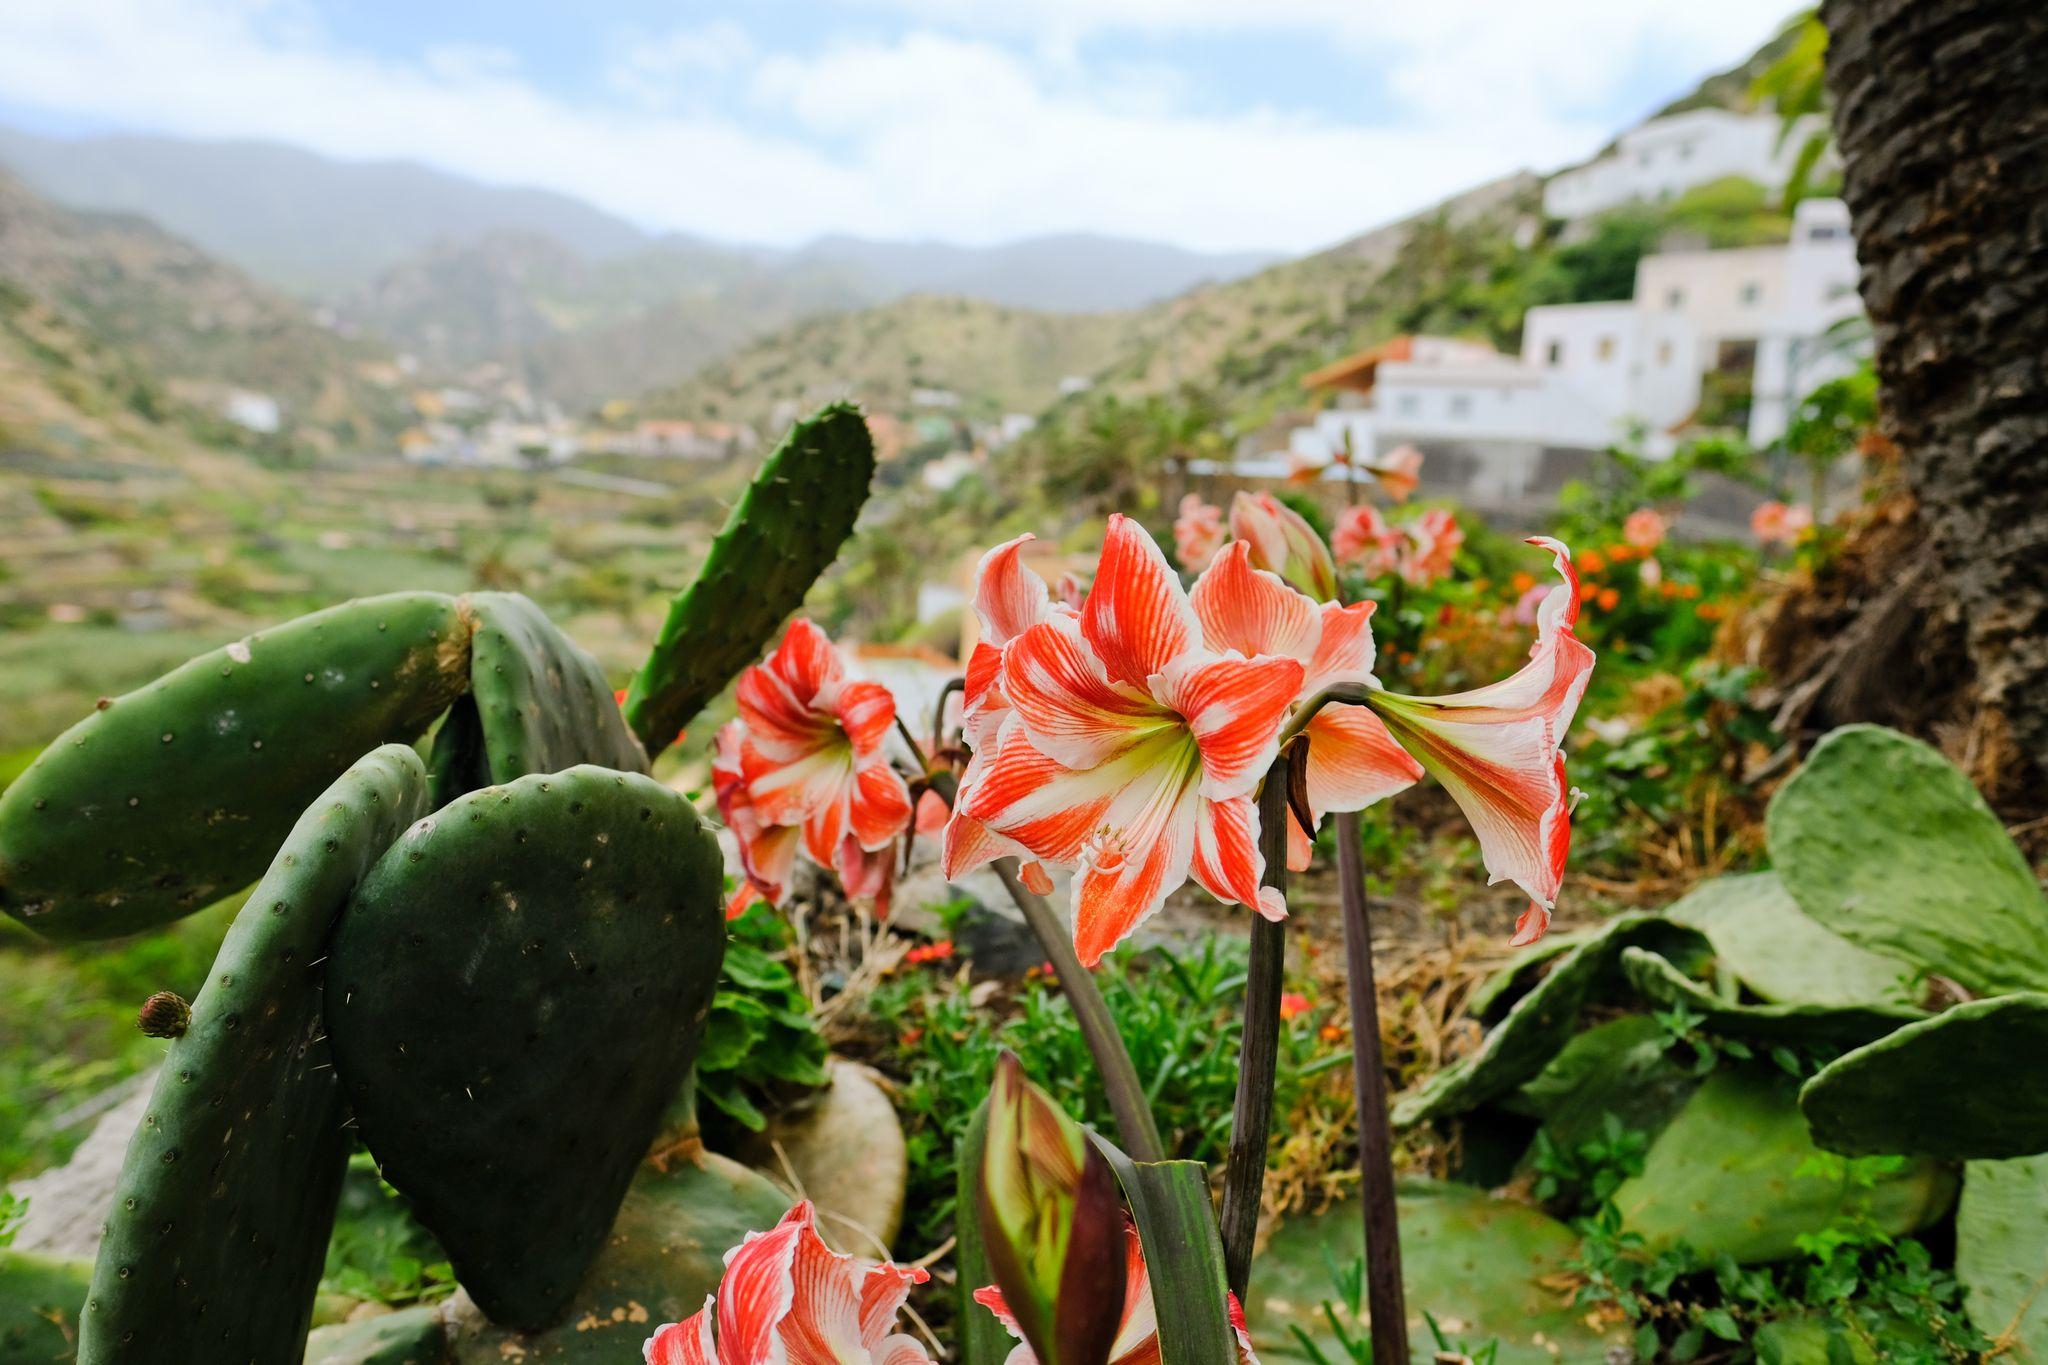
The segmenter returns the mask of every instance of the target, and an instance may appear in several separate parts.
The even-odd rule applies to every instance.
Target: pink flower
[[[1563,583],[1552,590],[1537,611],[1538,636],[1528,663],[1508,678],[1477,690],[1436,698],[1417,698],[1375,690],[1370,701],[1394,739],[1446,788],[1474,827],[1491,881],[1512,880],[1531,896],[1533,903],[1517,923],[1516,943],[1534,942],[1546,929],[1561,880],[1569,844],[1570,794],[1560,745],[1586,687],[1595,656],[1573,633],[1578,610],[1578,585],[1567,549],[1554,539],[1534,538],[1529,542],[1550,551]]]
[[[1397,502],[1405,502],[1419,486],[1419,475],[1424,459],[1422,452],[1413,446],[1404,444],[1389,452],[1378,463],[1362,462],[1360,467],[1371,473],[1384,491]]]
[[[1518,624],[1527,626],[1536,624],[1541,606],[1548,598],[1552,590],[1540,584],[1536,584],[1525,590],[1518,600],[1513,610],[1513,620]]]
[[[1180,501],[1179,514],[1173,526],[1176,558],[1184,572],[1197,573],[1206,567],[1224,541],[1225,535],[1221,508],[1205,502],[1196,494],[1188,494]]]
[[[1157,1314],[1140,1239],[1135,1227],[1126,1226],[1126,1305],[1109,1353],[1108,1365],[1156,1365],[1160,1357]],[[990,1286],[976,1290],[974,1301],[989,1309],[1019,1343],[1006,1358],[1005,1365],[1037,1365],[1037,1358],[1023,1337],[998,1288]],[[1228,1313],[1236,1333],[1238,1365],[1258,1365],[1242,1310],[1233,1294],[1228,1299]]]
[[[1789,506],[1781,501],[1771,501],[1760,505],[1751,515],[1751,531],[1762,544],[1790,544],[1798,540],[1812,525],[1812,512],[1804,505]]]
[[[984,729],[954,814],[1049,862],[1076,868],[1074,937],[1081,962],[1091,966],[1149,916],[1191,876],[1220,899],[1244,904],[1276,919],[1286,912],[1278,891],[1263,887],[1253,792],[1276,753],[1280,722],[1297,698],[1306,670],[1297,657],[1228,657],[1205,647],[1195,611],[1157,546],[1136,522],[1111,516],[1094,582],[1078,617],[1052,611],[1007,642],[995,680],[1008,712],[991,739]],[[949,829],[944,869],[949,880],[1003,851]]]
[[[642,1348],[645,1365],[931,1365],[931,1358],[917,1339],[893,1330],[911,1287],[929,1278],[923,1269],[865,1260],[831,1251],[816,1233],[813,1207],[807,1200],[793,1208],[772,1231],[752,1234],[726,1253],[723,1279],[702,1310],[685,1321],[661,1326]]]
[[[1624,522],[1623,539],[1629,545],[1637,549],[1647,551],[1653,550],[1663,543],[1668,532],[1668,521],[1652,508],[1644,507],[1632,512]]]
[[[1448,509],[1432,508],[1400,528],[1406,537],[1399,565],[1399,572],[1404,580],[1415,586],[1426,586],[1449,574],[1465,536],[1454,515]]]
[[[876,901],[879,912],[886,913],[895,840],[911,826],[913,812],[907,785],[888,761],[883,744],[895,720],[895,701],[880,683],[846,679],[843,660],[821,630],[802,618],[793,621],[779,646],[764,663],[745,670],[737,683],[738,731],[722,738],[713,780],[723,814],[739,841],[750,884],[765,897],[776,884],[786,889],[787,864],[778,842],[764,847],[770,829],[800,828],[803,851],[816,863],[836,870],[850,895]]]
[[[1348,507],[1340,516],[1332,537],[1332,546],[1338,563],[1360,570],[1368,578],[1378,578],[1394,571],[1399,562],[1404,536],[1370,505]]]
[[[1268,493],[1239,492],[1232,501],[1229,520],[1232,537],[1249,545],[1252,566],[1273,572],[1301,592],[1320,602],[1334,600],[1338,595],[1335,563],[1329,549],[1307,521]]]
[[[1375,649],[1369,625],[1377,604],[1316,604],[1268,571],[1254,568],[1245,542],[1234,542],[1195,585],[1191,599],[1208,649],[1250,658],[1275,654],[1299,660],[1304,666],[1296,704],[1337,683],[1373,683]],[[1308,723],[1307,792],[1312,815],[1362,809],[1413,784],[1424,771],[1394,742],[1378,718],[1365,708],[1349,705],[1324,706]],[[1306,869],[1312,852],[1312,834],[1290,816],[1289,867]]]

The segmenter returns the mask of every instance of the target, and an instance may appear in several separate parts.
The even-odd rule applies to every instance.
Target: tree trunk
[[[1826,75],[1861,266],[1861,293],[1874,327],[1887,433],[1899,444],[1936,558],[1941,594],[1964,622],[1981,700],[2002,711],[2018,744],[2048,771],[2048,4],[2041,0],[1825,0],[1820,13],[1830,35]]]

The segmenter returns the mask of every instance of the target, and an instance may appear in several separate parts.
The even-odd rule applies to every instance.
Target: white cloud
[[[541,185],[581,196],[639,221],[734,239],[789,243],[826,231],[985,242],[1050,231],[1089,230],[1161,238],[1200,247],[1314,247],[1521,165],[1549,165],[1589,150],[1612,131],[1576,95],[1614,77],[1618,49],[1686,37],[1719,43],[1739,25],[1750,44],[1771,25],[1761,0],[1722,0],[1709,19],[1629,22],[1642,0],[1555,0],[1540,12],[1563,33],[1497,0],[1441,0],[1357,19],[1358,0],[1272,0],[1259,12],[1305,32],[1318,20],[1357,43],[1378,31],[1395,54],[1389,77],[1409,105],[1397,127],[1350,126],[1271,108],[1192,114],[1171,77],[1132,63],[1112,81],[1052,43],[1024,52],[1002,35],[917,32],[805,54],[760,53],[739,29],[711,24],[627,43],[610,74],[625,97],[611,105],[564,101],[541,90],[501,53],[465,49],[402,62],[346,50],[322,39],[298,7],[255,0],[8,0],[0,9],[0,87],[14,103],[187,136],[269,137],[344,157],[410,157],[489,181]],[[1248,26],[1248,7],[1219,0],[1012,0],[1017,22],[1093,33],[1101,22],[1169,29]],[[930,22],[966,26],[967,0],[884,0],[929,11]],[[702,102],[712,76],[740,94],[714,110]],[[695,91],[694,105],[661,98],[676,88]]]

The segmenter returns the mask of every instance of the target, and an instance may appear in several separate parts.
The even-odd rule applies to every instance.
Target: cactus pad
[[[1799,1099],[1818,1143],[1831,1150],[1852,1154],[1913,1153],[1963,1159],[2020,1157],[2048,1152],[2048,1089],[2025,1079],[2023,1070],[2048,1052],[2048,995],[2017,994],[1964,1004],[1904,1028],[1838,1059],[1809,1080]]]
[[[2048,1297],[2041,1292],[2048,1270],[2048,1154],[2012,1160],[1971,1162],[1965,1167],[1963,1192],[1957,1207],[1955,1273],[1965,1292],[1964,1307],[1972,1322],[1990,1339],[2010,1345],[2009,1354],[1997,1358],[2017,1362],[2048,1362]]]
[[[1660,955],[1629,947],[1620,954],[1623,971],[1648,1003],[1665,1008],[1681,1004],[1702,1018],[1709,1032],[1773,1043],[1817,1044],[1846,1049],[1872,1042],[1899,1028],[1928,1018],[1924,1012],[1907,1005],[1814,1005],[1750,1004],[1727,1000],[1679,970]]]
[[[1721,964],[1762,1000],[1794,1005],[1914,1004],[1916,1000],[1911,980],[1916,969],[1901,960],[1861,948],[1811,920],[1785,890],[1776,872],[1726,875],[1703,882],[1664,910],[1667,917],[1706,933]]]
[[[111,701],[58,738],[0,798],[0,906],[47,937],[69,940],[115,937],[183,916],[245,886],[261,874],[299,814],[359,757],[383,742],[414,740],[467,684],[469,632],[451,597],[408,593],[358,600],[272,628],[190,661],[149,685]]]
[[[644,776],[581,766],[471,793],[412,827],[367,877],[333,936],[326,1003],[335,1061],[368,1149],[447,1251],[461,1282],[493,1320],[527,1330],[548,1326],[569,1301],[599,1248],[632,1174],[694,1059],[724,952],[720,854],[708,829],[682,796]]]
[[[1880,1176],[1867,1188],[1813,1162],[1818,1153],[1796,1102],[1797,1081],[1767,1063],[1716,1070],[1653,1141],[1641,1172],[1618,1187],[1613,1199],[1627,1229],[1643,1236],[1653,1251],[1686,1241],[1707,1260],[1724,1253],[1745,1264],[1800,1255],[1798,1239],[1849,1219],[1866,1217],[1877,1230],[1893,1236],[1909,1233],[1944,1216],[1953,1200],[1956,1182],[1947,1168],[1933,1161],[1917,1161]]]
[[[440,1304],[420,1304],[400,1311],[315,1329],[308,1341],[303,1365],[448,1365],[452,1358],[443,1323]]]
[[[74,1360],[79,1313],[87,1297],[90,1268],[88,1263],[0,1249],[0,1365],[63,1365]]]
[[[1600,1361],[1627,1339],[1624,1329],[1574,1307],[1557,1287],[1580,1250],[1572,1229],[1529,1206],[1459,1183],[1412,1179],[1400,1182],[1397,1193],[1404,1285],[1416,1360],[1445,1359],[1423,1345],[1432,1338],[1424,1313],[1432,1315],[1450,1338],[1475,1346],[1493,1341],[1495,1365],[1546,1365]],[[1360,1209],[1354,1198],[1313,1216],[1293,1214],[1275,1231],[1257,1261],[1246,1308],[1255,1345],[1262,1360],[1348,1360],[1321,1308],[1332,1294],[1332,1269],[1358,1254]],[[1358,1305],[1346,1305],[1338,1319],[1362,1340],[1365,1334]],[[1317,1343],[1314,1356],[1291,1334],[1297,1328]]]
[[[391,744],[364,757],[306,809],[228,932],[183,1035],[171,1043],[115,1188],[83,1318],[79,1354],[86,1365],[121,1362],[295,1361],[303,1348],[350,1143],[343,1100],[323,1044],[319,961],[332,923],[365,873],[426,805],[425,769],[411,749]]]
[[[1630,1130],[1653,1133],[1661,1129],[1699,1084],[1699,1078],[1672,1056],[1667,1032],[1655,1018],[1645,1014],[1630,1014],[1595,1025],[1577,1034],[1538,1075],[1501,1103],[1503,1108],[1537,1117],[1553,1143],[1567,1152],[1600,1135],[1610,1113]]]
[[[679,1321],[700,1310],[723,1276],[723,1254],[751,1233],[772,1228],[790,1207],[790,1199],[762,1176],[741,1165],[700,1150],[693,1156],[677,1156],[666,1172],[647,1165],[635,1177],[597,1259],[559,1325],[540,1333],[522,1333],[490,1323],[459,1295],[443,1311],[456,1365],[618,1365],[638,1359],[641,1345],[663,1323]]]
[[[1815,747],[1803,768],[1774,795],[1766,822],[1772,858],[1785,887],[1809,917],[1852,943],[1949,977],[1977,995],[2048,989],[2048,905],[2024,857],[1965,776],[1930,746],[1881,726],[1853,725],[1832,732]]]
[[[1435,1117],[1465,1111],[1507,1094],[1539,1074],[1575,1034],[1582,1007],[1604,993],[1611,993],[1622,984],[1614,964],[1624,947],[1643,946],[1687,960],[1705,952],[1707,942],[1698,932],[1652,915],[1619,915],[1562,956],[1556,956],[1547,975],[1514,1003],[1500,1023],[1490,1030],[1477,1051],[1438,1072],[1396,1102],[1391,1116],[1396,1126],[1407,1127]]]
[[[646,772],[647,756],[626,725],[611,688],[597,662],[565,636],[531,601],[517,593],[479,592],[461,599],[461,611],[472,622],[469,699],[456,704],[437,736],[433,761],[437,805],[492,782],[502,784],[533,773],[550,773],[585,763],[623,771]]]
[[[761,468],[720,531],[696,580],[673,603],[657,641],[631,688],[626,715],[649,756],[658,755],[735,674],[757,660],[784,619],[797,609],[854,528],[874,471],[872,440],[862,414],[851,404],[833,404],[793,428]]]

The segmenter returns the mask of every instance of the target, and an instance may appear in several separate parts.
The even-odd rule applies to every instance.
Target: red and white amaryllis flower
[[[1078,615],[1053,610],[1006,642],[992,682],[1007,711],[991,736],[983,725],[974,763],[962,781],[953,822],[969,822],[961,838],[949,827],[944,871],[949,880],[1006,850],[974,835],[977,826],[1045,861],[1075,868],[1075,951],[1091,966],[1153,913],[1190,876],[1216,895],[1279,918],[1286,912],[1278,891],[1263,887],[1254,790],[1275,755],[1281,720],[1297,698],[1306,669],[1295,657],[1223,655],[1205,647],[1193,606],[1158,548],[1138,524],[1119,514],[1110,519],[1095,579]],[[1005,572],[998,558],[984,572]]]
[[[1549,551],[1562,581],[1536,610],[1538,637],[1528,662],[1512,676],[1482,688],[1430,699],[1374,690],[1369,701],[1394,740],[1449,792],[1474,828],[1491,881],[1513,880],[1534,902],[1518,921],[1515,943],[1535,942],[1547,927],[1561,881],[1569,845],[1570,794],[1561,747],[1595,662],[1593,651],[1574,637],[1580,590],[1567,548],[1553,538],[1537,537],[1528,542]]]
[[[1237,493],[1232,502],[1229,521],[1232,538],[1249,544],[1252,566],[1273,572],[1295,588],[1318,601],[1334,601],[1338,595],[1336,567],[1329,548],[1308,521],[1264,491]]]
[[[726,1253],[723,1279],[702,1310],[681,1323],[663,1325],[643,1347],[645,1365],[931,1365],[931,1357],[914,1337],[894,1331],[911,1287],[929,1278],[924,1270],[834,1253],[816,1233],[813,1206],[807,1201],[794,1207],[772,1231],[754,1233]]]
[[[1414,586],[1426,586],[1448,575],[1465,538],[1463,530],[1449,509],[1432,508],[1405,524],[1401,529],[1406,539],[1398,568],[1403,579]]]
[[[1173,528],[1176,558],[1184,572],[1197,573],[1206,567],[1223,544],[1226,535],[1221,508],[1206,502],[1191,492],[1182,498]]]
[[[1108,1365],[1156,1365],[1160,1358],[1157,1316],[1146,1263],[1136,1228],[1126,1225],[1126,1294],[1122,1317],[1109,1354]],[[1006,1359],[1005,1365],[1037,1365],[1037,1357],[1024,1338],[998,1287],[990,1286],[976,1290],[974,1301],[989,1309],[1018,1342]],[[1228,1312],[1235,1331],[1239,1365],[1259,1365],[1237,1297],[1229,1296]]]
[[[1327,687],[1343,683],[1377,685],[1373,675],[1375,649],[1370,626],[1376,604],[1315,603],[1271,573],[1251,566],[1249,545],[1235,541],[1195,585],[1191,597],[1207,648],[1242,656],[1281,655],[1301,660],[1305,668],[1295,702],[1304,702]],[[1424,771],[1394,740],[1372,711],[1356,705],[1328,705],[1308,721],[1307,798],[1316,820],[1328,812],[1360,810],[1413,784]],[[1289,866],[1297,871],[1309,866],[1313,834],[1290,815]]]
[[[1415,446],[1403,444],[1376,461],[1361,463],[1361,467],[1371,474],[1383,490],[1397,502],[1404,502],[1418,489],[1424,456]]]
[[[1400,564],[1404,535],[1370,504],[1348,507],[1340,516],[1332,533],[1332,547],[1338,563],[1356,569],[1371,580],[1394,572]]]
[[[818,864],[836,870],[850,895],[873,901],[886,914],[894,842],[912,823],[912,807],[907,784],[886,758],[885,742],[895,719],[895,700],[879,682],[847,679],[844,662],[821,629],[799,617],[764,663],[745,670],[735,688],[739,717],[719,735],[713,787],[724,819],[740,844],[742,865],[753,894],[779,904],[787,890],[794,849],[790,829],[799,831],[802,851]]]

